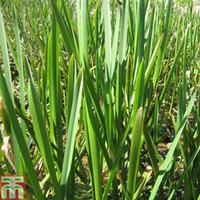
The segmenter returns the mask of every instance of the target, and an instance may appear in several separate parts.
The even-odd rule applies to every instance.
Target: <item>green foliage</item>
[[[24,174],[30,187],[30,195],[37,199],[94,199],[98,200],[117,199],[198,199],[200,188],[200,175],[199,171],[200,163],[200,70],[199,66],[200,48],[200,17],[195,11],[195,2],[185,0],[183,6],[177,1],[167,0],[155,1],[135,0],[114,1],[104,0],[100,1],[78,0],[72,1],[62,0],[10,1],[0,1],[0,119],[4,126],[0,133],[10,135],[13,148],[10,150],[14,157],[14,167],[2,152],[0,173],[8,173],[12,171],[18,175]]]

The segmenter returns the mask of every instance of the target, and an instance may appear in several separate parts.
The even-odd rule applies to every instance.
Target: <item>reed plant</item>
[[[178,1],[166,0],[123,0],[97,0],[93,1],[85,0],[35,0],[23,1],[0,0],[0,94],[1,146],[6,135],[11,138],[14,167],[3,151],[0,155],[0,174],[26,175],[29,196],[24,199],[53,199],[57,200],[90,199],[100,200],[115,199],[200,199],[200,182],[200,61],[200,19],[198,13],[194,12],[196,4],[189,0],[184,5],[184,9],[178,10]]]

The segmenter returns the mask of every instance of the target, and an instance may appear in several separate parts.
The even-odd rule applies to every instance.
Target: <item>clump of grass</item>
[[[30,6],[25,6],[22,1],[13,2],[9,1],[1,2],[0,17],[0,46],[2,58],[0,69],[0,95],[4,101],[3,111],[6,115],[12,142],[14,158],[14,168],[3,156],[0,161],[2,166],[6,166],[0,170],[1,174],[8,173],[13,169],[15,174],[27,176],[27,184],[31,186],[29,195],[37,199],[87,199],[92,198],[98,200],[105,199],[152,199],[161,198],[165,199],[180,198],[189,199],[198,199],[200,188],[199,169],[200,134],[199,64],[200,42],[199,31],[200,23],[199,16],[193,12],[194,5],[191,0],[187,4],[187,12],[177,14],[175,3],[171,0],[163,1],[134,1],[126,0],[122,2],[105,0],[99,1],[77,0],[73,2],[64,0],[60,1],[45,1],[38,0],[30,2]],[[11,63],[18,73],[16,77],[12,76]],[[5,125],[4,119],[1,114],[1,119]]]

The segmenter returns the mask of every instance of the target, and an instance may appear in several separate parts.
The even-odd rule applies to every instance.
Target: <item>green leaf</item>
[[[23,159],[30,178],[36,197],[42,200],[44,199],[42,192],[40,188],[39,181],[37,176],[27,148],[26,141],[25,141],[23,133],[21,129],[15,113],[14,107],[8,88],[4,77],[1,68],[0,71],[0,82],[1,88],[0,86],[1,93],[5,103],[6,111],[7,109],[9,119],[13,129],[14,133],[18,133],[15,136],[17,141],[19,145],[20,151]]]
[[[33,125],[35,133],[36,140],[38,144],[39,148],[43,158],[46,165],[54,186],[55,191],[57,199],[58,198],[60,198],[60,190],[57,178],[53,160],[50,147],[48,140],[47,133],[44,121],[42,114],[40,103],[35,89],[34,84],[32,80],[31,79],[29,83],[28,96],[30,108],[30,112],[32,117]]]
[[[161,174],[159,175],[158,176],[154,185],[151,191],[150,200],[154,200],[155,198],[160,185],[163,179],[165,174],[167,171],[172,160],[173,155],[180,138],[187,122],[189,115],[193,107],[195,100],[196,96],[196,92],[194,92],[194,94],[192,96],[188,106],[184,115],[182,119],[179,127],[175,137],[171,145],[170,146],[169,150],[165,159],[160,167],[160,170]]]
[[[143,131],[143,111],[142,107],[140,107],[137,112],[133,126],[132,131],[131,142],[130,151],[130,155],[128,171],[127,188],[128,191],[131,199],[133,198],[134,193],[136,189],[136,181],[138,173],[139,162],[140,158],[140,153],[142,145],[142,141],[143,141],[142,137]]]
[[[79,115],[81,106],[83,83],[83,78],[82,69],[79,73],[76,83],[73,99],[73,101],[70,118],[67,130],[67,141],[65,147],[64,159],[62,168],[61,183],[62,188],[64,189],[67,185],[68,180],[70,172],[72,165],[72,161],[74,153],[75,143],[76,134],[77,130]],[[66,194],[62,194],[63,196]],[[65,190],[61,191],[64,192],[64,191]]]
[[[107,67],[109,79],[110,78],[111,80],[112,76],[112,72],[113,70],[111,69],[112,55],[112,45],[111,40],[112,32],[111,23],[111,19],[110,2],[108,0],[104,0],[103,3],[104,24],[105,36],[105,62]]]

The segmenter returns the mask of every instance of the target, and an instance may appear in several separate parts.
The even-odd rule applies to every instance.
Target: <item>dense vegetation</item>
[[[93,199],[97,200],[118,199],[183,199],[187,200],[200,199],[200,66],[200,20],[197,2],[188,1],[181,4],[179,1],[166,0],[109,0],[96,1],[80,0],[73,1],[61,0],[0,0],[0,108],[1,134],[0,174],[8,174],[25,175],[27,179],[26,195],[25,199],[59,199]]]

